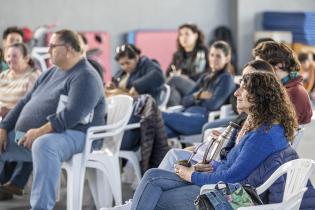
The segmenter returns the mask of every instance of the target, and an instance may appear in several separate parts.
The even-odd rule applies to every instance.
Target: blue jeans
[[[54,133],[46,134],[36,139],[33,144],[31,150],[18,145],[14,141],[14,131],[10,132],[8,136],[7,148],[5,152],[0,155],[0,170],[2,172],[5,161],[18,161],[33,162],[34,171],[33,172],[33,182],[30,202],[33,210],[50,210],[54,207],[56,199],[56,190],[60,175],[61,167],[61,163],[70,159],[75,154],[83,151],[85,144],[85,135],[83,132],[71,130],[67,130],[62,133]]]
[[[142,209],[148,210],[159,209],[163,210],[170,209],[175,209],[188,210],[195,209],[194,201],[199,194],[200,188],[199,186],[191,184],[183,180],[173,172],[168,171],[160,169],[149,169],[144,175],[133,197],[132,205],[131,209],[144,210]]]
[[[167,83],[171,88],[171,93],[170,98],[167,105],[169,106],[173,106],[182,104],[182,99],[184,96],[189,94],[190,92],[194,87],[196,83],[196,82],[191,79],[187,77],[179,76],[171,76],[167,82]]]
[[[173,113],[162,112],[162,115],[167,135],[168,138],[175,137],[181,135],[187,135],[200,134],[202,130],[202,126],[207,122],[207,118],[206,114],[202,113],[194,112],[171,112]]]

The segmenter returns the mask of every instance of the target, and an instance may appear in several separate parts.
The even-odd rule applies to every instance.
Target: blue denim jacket
[[[209,73],[209,72],[203,74],[197,82],[191,93],[183,98],[183,105],[187,108],[193,106],[199,106],[203,108],[209,112],[210,111],[218,110],[229,98],[229,97],[235,90],[236,86],[233,80],[233,76],[230,74],[225,70],[223,70],[223,72],[219,74],[215,80],[209,84],[208,85],[207,90],[212,93],[212,97],[210,99],[198,101],[194,99],[193,94],[200,90],[205,78]]]

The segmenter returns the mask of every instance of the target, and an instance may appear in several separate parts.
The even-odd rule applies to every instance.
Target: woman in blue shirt
[[[238,135],[238,143],[228,154],[226,160],[215,164],[211,164],[212,171],[202,172],[196,171],[194,167],[175,166],[175,173],[161,169],[151,169],[146,172],[135,193],[132,201],[121,207],[116,209],[144,209],[148,210],[153,209],[194,209],[193,201],[199,193],[200,187],[205,184],[214,184],[219,181],[230,182],[240,182],[245,179],[270,155],[280,151],[287,147],[289,142],[293,140],[297,127],[297,123],[294,109],[283,86],[277,80],[274,74],[267,72],[253,72],[243,76],[240,87],[235,93],[237,100],[237,108],[242,110],[249,115]]]

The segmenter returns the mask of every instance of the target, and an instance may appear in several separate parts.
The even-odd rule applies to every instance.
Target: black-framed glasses
[[[47,46],[51,49],[52,49],[59,46],[63,46],[67,45],[64,43],[62,44],[50,44]]]

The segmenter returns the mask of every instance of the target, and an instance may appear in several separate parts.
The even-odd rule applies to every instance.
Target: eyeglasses
[[[51,49],[52,49],[59,46],[64,46],[67,44],[50,44],[47,46]]]

